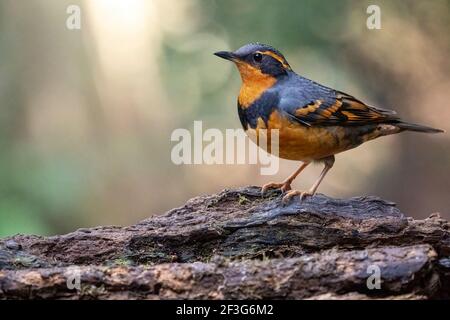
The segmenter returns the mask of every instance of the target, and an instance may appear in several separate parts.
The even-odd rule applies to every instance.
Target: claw
[[[309,191],[304,191],[306,192],[302,192],[300,196],[300,201],[302,201],[306,198],[311,196],[311,198],[314,194],[313,192]]]
[[[293,190],[289,191],[282,199],[283,204],[284,203],[288,203],[291,198],[297,195],[301,195],[302,192],[298,190]]]
[[[281,183],[275,183],[273,182],[263,185],[262,190],[263,195],[265,193],[270,189],[281,189],[282,192],[286,192],[290,190],[291,190],[291,186],[289,183],[285,182]]]
[[[295,190],[291,190],[282,198],[282,202],[286,204],[292,197],[299,195],[300,197],[300,201],[303,201],[306,197],[315,195],[314,194],[314,193],[310,191],[303,191]]]

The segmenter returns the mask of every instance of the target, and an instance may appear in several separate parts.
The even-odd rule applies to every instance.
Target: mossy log
[[[191,199],[183,206],[128,227],[105,226],[78,230],[66,235],[46,237],[25,235],[17,235],[0,240],[0,299],[26,299],[33,298],[56,299],[257,299],[429,299],[450,297],[450,242],[449,223],[435,213],[425,220],[415,220],[404,215],[391,203],[375,197],[359,197],[348,199],[334,199],[320,194],[301,202],[295,198],[287,204],[282,203],[280,193],[275,191],[263,196],[258,187],[246,187]],[[379,278],[378,286],[370,286],[375,275]]]

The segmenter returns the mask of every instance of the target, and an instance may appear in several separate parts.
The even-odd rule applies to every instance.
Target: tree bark
[[[320,194],[301,202],[295,198],[287,204],[282,203],[280,193],[275,191],[263,197],[258,187],[246,187],[192,199],[183,206],[172,210],[163,215],[150,218],[130,227],[115,227],[111,226],[81,229],[66,235],[48,237],[19,235],[0,240],[0,299],[24,299],[33,298],[56,299],[324,299],[415,299],[450,298],[450,247],[449,224],[436,213],[423,220],[415,220],[404,215],[392,203],[373,197],[360,197],[342,200],[330,198]]]

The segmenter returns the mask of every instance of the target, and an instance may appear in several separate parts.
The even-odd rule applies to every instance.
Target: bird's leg
[[[279,188],[284,192],[291,190],[291,184],[296,177],[311,163],[309,162],[304,162],[297,170],[281,183],[275,183],[273,182],[263,185],[262,189],[262,193],[264,193],[268,190],[274,188]]]
[[[300,195],[300,200],[302,201],[305,197],[309,196],[313,196],[316,193],[317,189],[327,173],[333,166],[335,160],[334,156],[331,156],[324,159],[324,167],[318,179],[308,191],[291,190],[283,197],[282,201],[285,202],[289,201],[293,196]]]

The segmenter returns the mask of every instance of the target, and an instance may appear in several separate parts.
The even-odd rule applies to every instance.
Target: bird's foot
[[[291,198],[298,195],[300,196],[300,201],[303,201],[306,197],[313,196],[314,194],[314,192],[310,190],[308,191],[291,190],[282,198],[282,202],[284,203],[288,203]]]
[[[264,185],[262,187],[262,194],[266,193],[269,189],[281,189],[282,192],[286,192],[292,189],[291,188],[290,182],[285,182],[287,181],[280,183],[276,183],[272,182]]]

